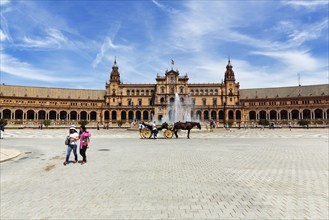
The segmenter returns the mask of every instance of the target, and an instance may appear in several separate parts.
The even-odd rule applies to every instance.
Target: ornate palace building
[[[105,86],[105,90],[50,88],[4,85],[0,85],[0,118],[6,119],[9,125],[37,126],[44,120],[50,120],[52,126],[64,126],[75,124],[81,120],[88,120],[94,126],[98,122],[102,125],[117,126],[117,121],[122,121],[126,126],[130,126],[132,122],[140,121],[150,121],[154,119],[159,121],[170,118],[170,107],[177,96],[182,106],[189,106],[189,118],[206,123],[213,119],[219,126],[230,119],[234,125],[255,124],[261,119],[266,119],[272,122],[283,124],[294,123],[302,119],[306,119],[312,124],[324,125],[328,124],[329,110],[329,84],[306,86],[300,86],[273,88],[242,89],[236,80],[232,65],[229,60],[224,75],[224,81],[220,83],[214,83],[190,84],[187,75],[181,76],[178,70],[167,70],[163,76],[157,75],[155,84],[123,84],[120,79],[119,67],[115,61],[108,81]]]

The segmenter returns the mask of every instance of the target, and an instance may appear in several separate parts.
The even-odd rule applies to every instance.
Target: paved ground
[[[151,140],[139,139],[138,131],[92,130],[91,148],[87,152],[89,162],[84,165],[76,164],[62,165],[66,149],[64,142],[65,130],[6,130],[5,139],[0,142],[2,148],[17,149],[23,154],[13,160],[0,164],[1,178],[1,202],[0,219],[7,219],[328,219],[328,129],[300,130],[236,130],[229,133],[221,129],[214,132],[192,131],[190,141],[185,137],[169,140],[163,139]]]

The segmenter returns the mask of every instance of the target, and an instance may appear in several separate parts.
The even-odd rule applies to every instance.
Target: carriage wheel
[[[169,130],[165,130],[164,133],[164,137],[167,139],[171,139],[173,136],[173,131]]]
[[[141,132],[141,134],[143,138],[147,138],[147,139],[151,137],[152,133],[150,129],[146,128],[143,128]]]

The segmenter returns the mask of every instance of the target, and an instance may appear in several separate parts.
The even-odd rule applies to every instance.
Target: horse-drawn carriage
[[[201,126],[199,122],[177,122],[173,124],[175,125],[168,125],[168,123],[164,122],[161,126],[157,126],[157,128],[156,132],[163,130],[164,130],[163,134],[166,139],[171,139],[175,133],[176,138],[178,138],[178,136],[177,132],[180,130],[188,130],[187,137],[189,139],[190,130],[194,127],[197,126],[200,130],[201,128]],[[152,137],[153,131],[152,125],[151,125],[144,123],[143,122],[144,127],[140,132],[141,137],[147,139]]]

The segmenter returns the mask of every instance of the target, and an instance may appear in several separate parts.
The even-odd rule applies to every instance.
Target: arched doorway
[[[304,110],[303,111],[303,119],[310,119],[311,112],[309,111],[311,110],[306,109]]]
[[[236,112],[236,120],[239,121],[241,120],[241,112],[242,111],[238,110]]]
[[[137,120],[141,120],[141,112],[140,111],[136,111],[136,118]]]
[[[126,121],[127,117],[126,111],[121,111],[121,119],[122,121]]]
[[[44,110],[40,110],[38,113],[38,119],[41,120],[45,120],[46,118],[46,112]]]
[[[80,114],[80,119],[83,120],[87,120],[87,112],[86,111],[82,111]]]
[[[206,109],[203,114],[203,119],[205,120],[209,120],[209,113]]]
[[[261,111],[260,110],[259,115],[260,120],[266,120],[266,111]]]
[[[95,111],[91,111],[93,112],[90,112],[90,120],[94,121],[97,120],[97,113]]]
[[[228,112],[228,116],[229,120],[234,120],[234,114],[233,110],[231,110]]]
[[[67,118],[67,112],[65,111],[61,111],[60,114],[60,120],[66,120]]]
[[[110,119],[110,115],[109,111],[105,111],[104,114],[104,120],[109,120]]]
[[[315,117],[315,119],[322,119],[323,117],[323,111],[321,109],[317,109],[314,111]]]
[[[276,120],[277,118],[277,112],[275,110],[271,110],[270,113],[270,119],[272,120]]]
[[[288,118],[288,112],[285,110],[281,110],[280,113],[281,120],[287,120]]]
[[[143,120],[145,121],[149,120],[149,115],[148,111],[144,111],[143,114]]]
[[[56,115],[57,115],[56,111],[53,110],[49,112],[49,119],[52,120],[56,120]]]
[[[11,119],[11,110],[7,109],[6,108],[3,112],[3,118],[6,119]]]
[[[133,121],[134,117],[134,115],[133,111],[129,111],[128,114],[128,119],[129,121]]]
[[[75,111],[71,111],[70,114],[70,120],[77,120],[77,112]]]
[[[23,111],[21,110],[16,110],[15,113],[15,119],[23,119]]]
[[[116,121],[117,119],[117,112],[116,111],[112,111],[112,118],[111,116],[112,121]]]
[[[217,119],[216,115],[217,116],[216,112],[217,111],[213,110],[211,112],[211,118],[212,120],[216,120]]]
[[[35,118],[35,112],[32,110],[28,110],[27,113],[27,119],[30,120],[34,120]]]
[[[222,121],[224,120],[224,111],[220,110],[219,113],[219,120]]]
[[[250,111],[249,114],[249,120],[256,120],[256,112],[254,111]]]
[[[297,110],[292,110],[291,115],[293,120],[295,120],[299,119],[299,111]]]

